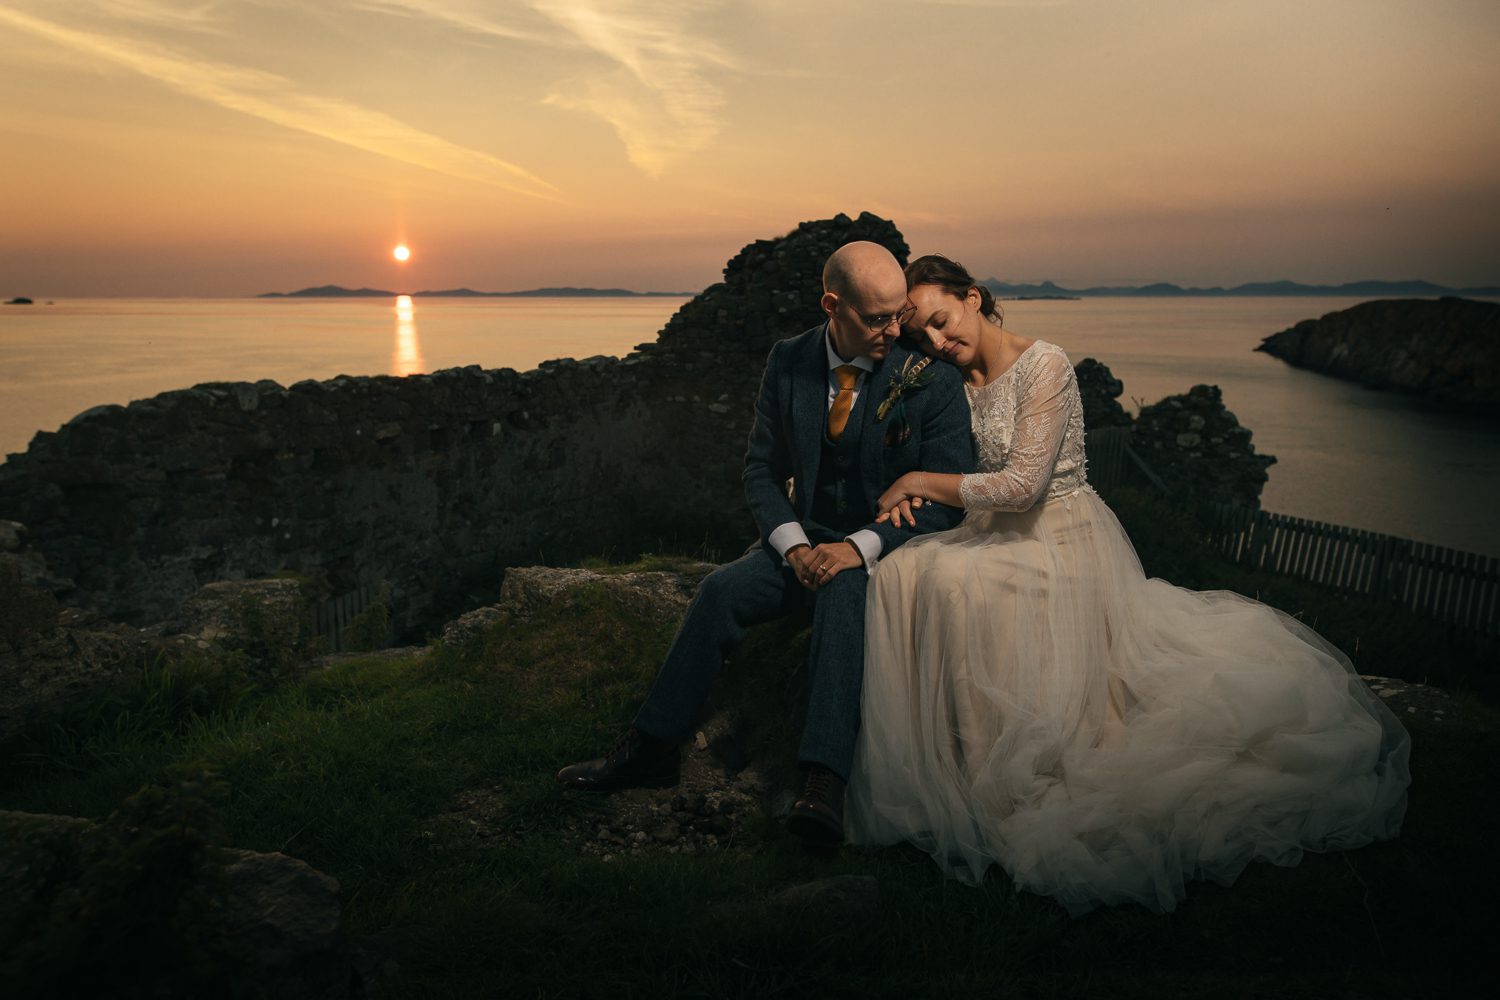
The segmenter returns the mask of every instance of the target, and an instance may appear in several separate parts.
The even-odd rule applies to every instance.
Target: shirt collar
[[[849,361],[843,360],[834,349],[831,336],[831,330],[825,323],[825,336],[824,340],[827,357],[827,367],[830,372],[837,367],[847,364],[853,365],[865,373],[873,372],[875,368],[874,360],[866,356],[858,356]]]

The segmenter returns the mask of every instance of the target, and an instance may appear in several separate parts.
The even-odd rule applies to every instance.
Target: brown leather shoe
[[[811,765],[808,770],[802,794],[793,805],[785,825],[788,832],[811,844],[824,845],[837,845],[844,840],[842,818],[844,795],[844,781],[829,769],[820,765]]]
[[[613,748],[602,758],[567,766],[557,773],[557,781],[566,788],[585,791],[604,792],[633,787],[663,788],[678,785],[680,770],[680,752],[677,744],[657,739],[632,726]]]

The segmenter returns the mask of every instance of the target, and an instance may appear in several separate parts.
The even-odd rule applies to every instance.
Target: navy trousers
[[[781,566],[757,546],[739,559],[721,567],[702,581],[634,724],[643,731],[660,739],[681,743],[690,737],[726,654],[743,639],[747,627],[771,621],[810,606],[813,616],[807,683],[807,714],[799,750],[800,761],[826,766],[847,781],[859,726],[864,660],[864,619],[868,574],[861,566],[845,570],[814,592],[802,587],[789,567]]]

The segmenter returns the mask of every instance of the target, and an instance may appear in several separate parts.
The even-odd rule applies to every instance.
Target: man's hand
[[[806,588],[810,590],[817,590],[817,575],[813,562],[814,549],[810,545],[802,544],[789,549],[785,554],[785,558],[792,569],[798,581]]]
[[[799,575],[799,580],[810,589],[815,590],[826,584],[844,570],[863,566],[863,557],[853,543],[845,541],[820,544],[809,551],[806,561],[808,576]]]

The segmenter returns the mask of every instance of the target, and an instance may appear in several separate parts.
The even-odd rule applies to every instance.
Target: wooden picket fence
[[[1422,615],[1449,624],[1491,642],[1500,639],[1500,559],[1383,534],[1323,522],[1224,504],[1209,506],[1209,543],[1220,555],[1238,564],[1291,576],[1339,592],[1393,600]],[[1138,484],[1166,496],[1171,492],[1129,445],[1129,428],[1101,428],[1087,433],[1088,478],[1097,489]]]
[[[313,634],[327,639],[329,652],[344,652],[343,633],[356,617],[370,605],[378,593],[378,589],[373,587],[362,587],[325,602],[314,609]]]
[[[1139,484],[1164,495],[1170,493],[1166,485],[1129,445],[1131,428],[1122,426],[1100,428],[1086,432],[1087,480],[1097,488],[1107,489],[1123,484]]]
[[[1393,600],[1420,614],[1489,637],[1500,636],[1500,559],[1397,537],[1285,515],[1222,504],[1211,506],[1212,517],[1209,542],[1217,552],[1236,563],[1302,579],[1341,592]]]

